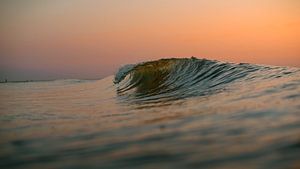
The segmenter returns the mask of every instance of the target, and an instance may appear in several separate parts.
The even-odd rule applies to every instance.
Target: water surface
[[[42,82],[14,83],[0,83],[0,168],[134,168],[218,168],[225,169],[230,168],[269,169],[295,169],[300,167],[300,68],[295,68],[257,65],[249,64],[234,64],[202,59],[192,58],[188,59],[166,59],[132,65],[127,65],[121,68],[115,76],[110,76],[100,80],[79,80],[73,79]]]

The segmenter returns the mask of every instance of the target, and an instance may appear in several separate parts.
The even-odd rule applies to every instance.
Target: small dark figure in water
[[[7,83],[8,82],[7,79],[5,79],[2,81],[1,79],[0,83]]]

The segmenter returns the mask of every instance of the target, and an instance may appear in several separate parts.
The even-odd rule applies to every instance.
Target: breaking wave
[[[282,67],[266,66],[242,63],[238,64],[228,63],[203,59],[198,59],[194,57],[190,58],[182,58],[160,59],[160,60],[141,63],[134,65],[126,65],[120,68],[118,72],[115,76],[114,82],[117,86],[117,94],[123,98],[145,103],[150,102],[174,100],[191,97],[209,95],[222,90],[229,85],[241,81],[245,82],[259,79],[264,80],[271,78],[277,78],[292,73],[289,69]]]

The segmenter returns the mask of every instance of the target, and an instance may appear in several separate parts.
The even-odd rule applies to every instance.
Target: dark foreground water
[[[45,82],[13,83],[0,84],[0,168],[18,168],[22,169],[31,168],[43,169],[64,168],[101,168],[108,169],[112,168],[145,169],[206,168],[213,169],[217,168],[226,169],[238,168],[249,169],[300,169],[300,69],[295,68],[254,65],[250,64],[232,64],[192,58],[190,59],[168,59],[125,66],[120,69],[116,76],[110,76],[101,80],[92,81],[78,80],[60,80]]]

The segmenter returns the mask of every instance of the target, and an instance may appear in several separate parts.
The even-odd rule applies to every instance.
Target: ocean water
[[[74,79],[39,82],[17,83],[0,83],[0,168],[18,168],[22,169],[33,168],[53,169],[100,168],[109,169],[113,168],[136,169],[180,169],[185,168],[230,169],[234,168],[253,169],[300,169],[300,69],[296,68],[246,64],[237,64],[193,58],[185,59],[166,59],[123,66],[116,74],[100,80],[80,80]]]

